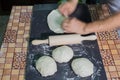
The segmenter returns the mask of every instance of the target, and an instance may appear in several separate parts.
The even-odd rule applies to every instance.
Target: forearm
[[[78,3],[79,0],[66,0],[68,1],[72,1],[74,3]]]
[[[112,29],[113,29],[120,26],[120,13],[116,13],[118,14],[112,15],[112,16],[102,20],[96,21],[95,21],[91,23],[86,24],[85,29],[85,33],[87,34],[88,33],[97,32],[106,31]]]

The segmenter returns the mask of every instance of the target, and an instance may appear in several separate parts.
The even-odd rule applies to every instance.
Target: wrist
[[[89,34],[90,32],[88,25],[88,23],[85,23],[84,27],[83,28],[84,34]]]

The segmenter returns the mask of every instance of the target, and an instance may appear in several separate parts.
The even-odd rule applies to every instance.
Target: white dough
[[[78,58],[73,60],[71,65],[74,72],[78,75],[82,77],[86,77],[92,75],[94,71],[94,67],[93,63],[86,58]]]
[[[58,10],[57,8],[56,10],[52,10],[48,15],[47,18],[47,22],[50,29],[51,30],[56,33],[63,33],[64,32],[61,26],[62,22],[65,18]]]
[[[57,66],[55,61],[53,61],[55,60],[48,56],[43,56],[39,58],[36,63],[36,69],[40,72],[42,76],[46,77],[54,74],[57,70]]]
[[[62,63],[67,62],[71,60],[74,54],[72,49],[70,47],[66,46],[62,46],[60,47],[59,47],[53,50],[52,55],[52,56],[57,62]]]

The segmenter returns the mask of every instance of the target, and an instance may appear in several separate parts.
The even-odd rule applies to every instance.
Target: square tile
[[[118,74],[115,72],[110,72],[110,76],[114,78],[114,77],[118,77]]]
[[[9,80],[19,80],[18,77],[19,79],[19,75],[11,75],[11,79]]]
[[[3,75],[2,80],[10,80],[10,75]]]
[[[115,66],[108,66],[110,72],[111,71],[117,71]]]
[[[11,69],[4,69],[3,71],[3,75],[10,75],[11,73]]]
[[[19,74],[19,70],[17,69],[13,69],[12,71],[12,75],[18,75]]]
[[[7,51],[9,53],[14,53],[14,51],[15,49],[11,47],[9,47]]]
[[[118,51],[116,49],[112,49],[111,52],[113,54],[118,54]]]
[[[4,69],[11,69],[12,68],[12,64],[5,64]]]

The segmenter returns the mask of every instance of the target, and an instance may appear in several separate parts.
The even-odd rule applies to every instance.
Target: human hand
[[[62,15],[63,14],[66,18],[67,17],[71,14],[73,13],[76,8],[78,1],[79,0],[71,0],[69,1],[68,1],[64,3],[61,4],[58,8],[58,9]]]
[[[64,29],[65,33],[73,33],[86,34],[85,30],[87,23],[81,21],[76,18],[68,18],[64,20],[62,24],[62,28]]]

